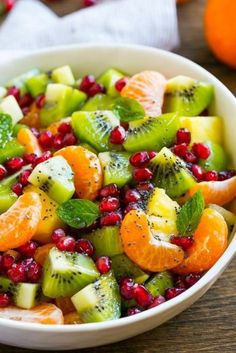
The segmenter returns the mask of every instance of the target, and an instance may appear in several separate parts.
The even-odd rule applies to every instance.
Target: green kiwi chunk
[[[43,272],[42,286],[43,294],[48,297],[53,298],[63,297],[67,296],[71,296],[84,287],[96,280],[100,276],[93,261],[90,257],[77,253],[64,252],[60,251],[56,248],[52,248],[49,253],[48,257],[44,265]]]
[[[118,254],[120,255],[113,256],[112,259],[112,268],[114,272],[115,276],[118,281],[122,278],[126,277],[130,277],[134,279],[135,282],[139,283],[143,283],[149,278],[149,274],[145,272],[140,268],[133,262],[124,254]]]
[[[210,84],[203,82],[184,76],[180,75],[169,80],[167,83],[165,98],[164,103],[164,112],[177,112],[181,115],[186,116],[197,116],[202,112],[209,106],[212,101],[213,97],[213,88]]]
[[[24,155],[25,151],[25,150],[24,146],[19,143],[16,139],[13,139],[8,142],[7,142],[3,148],[0,148],[0,162],[1,164],[5,162],[6,162],[7,159],[14,157],[21,157]]]
[[[162,147],[166,146],[167,147],[173,144],[180,122],[178,114],[174,113],[165,114],[158,117],[154,118],[147,117],[143,119],[130,122],[126,140],[123,145],[126,150],[130,152],[134,152],[142,150],[152,150],[159,151]]]
[[[155,297],[161,295],[163,296],[164,295],[167,288],[172,288],[174,285],[173,279],[171,275],[168,271],[164,271],[166,272],[161,272],[153,275],[145,284],[145,286],[151,294]]]
[[[42,73],[42,74],[37,75],[29,78],[26,82],[26,85],[28,90],[33,97],[36,97],[41,94],[45,93],[47,85],[49,82],[49,78],[47,74],[46,73]]]
[[[101,276],[98,280],[91,284],[90,284],[74,295],[71,299],[75,307],[81,318],[84,323],[99,322],[118,319],[121,315],[121,301],[119,292],[119,288],[115,278],[112,272]]]
[[[206,159],[205,160],[201,159],[199,161],[199,165],[201,165],[205,170],[209,171],[214,170],[219,171],[226,170],[227,168],[228,161],[228,157],[226,153],[224,148],[220,145],[216,143],[209,141],[207,141],[203,143],[208,146],[210,150],[210,156]]]
[[[182,195],[192,187],[196,182],[190,171],[187,168],[185,162],[173,154],[170,149],[165,147],[151,160],[150,167],[154,174],[153,182],[160,188],[164,188],[168,196],[172,198],[176,198]]]
[[[102,84],[106,89],[107,94],[112,97],[115,97],[119,95],[119,92],[116,90],[115,85],[116,82],[125,76],[122,72],[116,69],[112,68],[111,68],[107,70],[97,79],[98,83]]]
[[[84,111],[95,111],[108,110],[112,110],[112,109],[114,105],[115,99],[105,94],[98,94],[93,97],[90,98],[83,106],[81,110]]]

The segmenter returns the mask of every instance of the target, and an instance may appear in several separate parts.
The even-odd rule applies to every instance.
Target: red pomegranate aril
[[[99,208],[102,213],[106,212],[110,212],[114,211],[118,209],[120,204],[119,199],[118,199],[114,197],[110,197],[109,195],[109,197],[102,199],[100,202]]]
[[[127,316],[132,316],[142,312],[143,311],[139,308],[135,307],[130,307],[132,308],[128,308],[127,311]]]
[[[109,139],[111,143],[114,144],[118,144],[118,145],[122,144],[125,140],[126,136],[126,132],[124,128],[121,126],[117,126],[111,131]]]
[[[131,165],[135,167],[146,167],[150,160],[149,153],[145,151],[143,152],[137,152],[132,155],[131,156],[129,160]]]
[[[29,107],[34,101],[33,97],[29,94],[28,93],[26,94],[20,98],[19,102],[19,106],[22,108]]]
[[[27,271],[27,278],[29,282],[35,283],[39,281],[41,277],[42,271],[42,266],[34,261],[30,264],[29,265]]]
[[[5,293],[0,293],[0,308],[4,308],[10,305],[11,303],[11,298],[9,294]]]
[[[127,190],[124,197],[124,202],[128,204],[130,203],[139,201],[141,199],[141,195],[140,194],[137,190],[133,189],[134,190]]]
[[[98,270],[100,273],[101,274],[105,274],[109,272],[111,268],[111,263],[112,263],[110,258],[107,256],[102,256],[98,258],[96,262],[96,266]]]
[[[158,306],[166,301],[165,297],[161,295],[157,296],[159,297],[154,298],[153,302],[152,303],[148,308],[150,309],[155,307]]]
[[[133,177],[135,181],[140,182],[151,180],[153,176],[153,174],[151,170],[147,168],[137,168],[133,170]]]
[[[95,249],[93,245],[89,240],[85,239],[79,239],[76,241],[75,250],[78,252],[86,255],[90,257],[92,257],[94,255],[95,251]]]
[[[8,88],[7,95],[10,95],[14,96],[17,101],[19,101],[20,97],[20,91],[17,87],[13,86]]]
[[[18,196],[20,196],[23,192],[23,185],[20,183],[19,182],[15,183],[13,186],[12,184],[11,190]]]
[[[168,300],[172,299],[177,296],[184,292],[187,289],[183,288],[168,288],[167,290],[166,288],[165,295],[166,300]]]
[[[154,298],[144,286],[140,284],[135,284],[133,288],[133,297],[137,303],[139,305],[143,308],[149,307],[153,302]]]
[[[60,228],[56,229],[52,232],[51,238],[54,243],[57,243],[60,239],[65,237],[66,235],[64,230]]]
[[[12,266],[7,272],[8,277],[15,283],[24,282],[26,281],[26,272],[24,266],[20,263],[16,263],[12,265]]]
[[[57,241],[56,245],[59,250],[64,251],[74,252],[76,243],[74,238],[69,236],[66,236],[61,238]]]
[[[45,149],[50,148],[52,147],[53,141],[53,135],[51,131],[47,130],[43,132],[42,132],[39,137],[38,140],[41,147]]]
[[[142,183],[138,183],[136,186],[136,189],[140,192],[150,192],[154,189],[154,185],[152,183],[148,182],[140,182]]]
[[[10,269],[15,262],[15,260],[16,260],[14,256],[10,254],[4,254],[2,257],[1,263],[5,270],[6,269]]]
[[[195,155],[200,159],[204,159],[204,160],[208,158],[209,157],[211,153],[210,148],[206,145],[202,143],[194,143],[192,147],[192,150]]]
[[[189,130],[185,128],[181,128],[177,131],[176,136],[176,141],[177,145],[184,143],[189,144],[191,140],[191,134]]]
[[[117,185],[115,184],[109,184],[105,186],[100,190],[100,197],[117,196],[119,196],[120,192],[120,191]]]
[[[83,77],[79,87],[80,90],[88,94],[89,90],[96,81],[94,76],[92,75],[88,75]]]
[[[204,176],[204,171],[201,166],[197,165],[198,164],[193,164],[191,168],[191,171],[194,176],[199,182],[203,180]]]
[[[40,131],[37,129],[33,127],[32,126],[31,131],[36,138],[39,138],[40,134]]]
[[[141,206],[137,203],[134,202],[130,203],[126,206],[124,210],[124,214],[126,214],[131,211],[133,210],[137,210],[141,209]]]
[[[54,134],[53,141],[53,145],[54,149],[58,150],[62,148],[63,147],[63,143],[64,135],[60,133],[59,133],[55,135]]]
[[[85,7],[89,7],[97,4],[97,0],[84,0],[83,2]]]
[[[33,257],[38,246],[38,244],[34,241],[28,241],[28,242],[21,246],[17,249],[20,253],[26,257]]]
[[[19,177],[19,182],[24,186],[26,186],[28,183],[28,179],[32,171],[30,170],[26,170],[22,172]]]
[[[176,156],[177,154],[177,156],[182,158],[185,157],[186,154],[188,150],[188,145],[185,143],[180,143],[182,144],[174,145],[173,147],[173,151]]]
[[[6,169],[10,172],[15,172],[21,169],[24,165],[24,159],[20,157],[13,157],[11,158],[7,161],[6,161],[5,165]]]
[[[189,288],[190,287],[194,285],[194,284],[198,282],[201,278],[202,277],[198,274],[194,273],[191,273],[185,276],[185,282]]]
[[[0,166],[0,181],[7,175],[7,171],[5,167],[1,165]]]
[[[120,290],[121,295],[124,299],[129,300],[133,298],[133,292],[134,282],[132,278],[131,278],[125,277],[127,278],[122,278],[120,281],[120,286],[119,284]]]
[[[70,133],[66,133],[63,138],[62,141],[62,143],[63,147],[74,145],[77,143],[77,139],[75,135],[71,132]]]
[[[218,172],[218,179],[219,181],[223,181],[231,178],[236,175],[236,171],[232,170],[228,170],[226,171],[222,171]]]
[[[37,157],[37,155],[33,153],[29,154],[25,154],[24,157],[25,164],[33,164],[35,161]]]
[[[105,93],[105,91],[104,86],[103,86],[100,84],[96,82],[89,88],[88,95],[91,97],[95,96],[97,94]]]
[[[194,241],[192,237],[178,236],[172,236],[171,239],[171,243],[176,245],[180,247],[184,250],[186,250],[188,249],[193,245]]]
[[[126,130],[124,131],[128,131],[129,127],[129,123],[124,121],[122,122],[120,122],[120,125]]]
[[[113,212],[106,214],[100,217],[100,225],[103,226],[111,226],[116,225],[122,221],[122,216],[120,212]]]
[[[186,288],[185,278],[182,276],[178,276],[175,282],[175,287],[179,288],[183,288],[187,289]]]
[[[58,128],[58,132],[64,134],[70,133],[72,132],[72,128],[69,122],[64,122],[60,124]]]
[[[216,171],[212,170],[212,171],[205,172],[204,176],[204,180],[207,181],[217,181],[218,179],[218,173]]]
[[[6,12],[10,12],[15,5],[16,1],[17,0],[4,0],[4,5],[3,3]]]
[[[155,151],[150,151],[148,152],[150,160],[157,156],[157,152]]]
[[[45,151],[42,155],[36,158],[33,165],[34,167],[39,164],[43,162],[44,162],[49,159],[53,156],[51,151]]]
[[[116,80],[115,87],[118,92],[119,92],[123,91],[122,90],[126,85],[129,79],[128,77],[124,77],[122,78],[117,81]]]
[[[27,272],[30,264],[34,262],[34,259],[32,258],[27,258],[23,260],[19,263],[23,266],[23,267],[26,272]]]
[[[46,99],[44,94],[37,96],[35,102],[36,105],[38,109],[44,108],[43,107],[45,104]]]
[[[190,152],[192,151],[187,151],[184,156],[184,160],[188,163],[197,163],[198,160],[194,153]]]

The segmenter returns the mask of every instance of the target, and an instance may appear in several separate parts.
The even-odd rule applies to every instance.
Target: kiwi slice
[[[44,265],[43,271],[43,275],[42,286],[43,294],[51,298],[56,298],[60,297],[71,296],[84,287],[98,278],[99,274],[93,261],[90,257],[77,253],[64,252],[60,251],[56,248],[52,248],[49,253],[48,257]]]
[[[3,148],[0,148],[0,162],[1,164],[5,162],[6,162],[7,159],[14,157],[20,157],[24,155],[25,151],[25,147],[19,143],[16,139],[12,139],[11,141],[7,142]]]
[[[164,112],[179,112],[180,115],[187,116],[195,116],[199,114],[203,111],[209,106],[212,101],[213,97],[213,88],[210,84],[203,82],[184,76],[180,75],[171,79],[167,82],[165,99],[164,102]]]
[[[97,79],[98,83],[103,84],[101,85],[105,86],[107,94],[110,96],[115,97],[119,95],[119,94],[115,87],[115,83],[119,80],[124,77],[124,74],[120,71],[116,69],[112,68],[111,68],[107,70]]]
[[[114,272],[115,276],[118,281],[122,278],[126,277],[130,277],[134,279],[135,282],[139,283],[143,283],[149,278],[149,274],[145,272],[140,268],[133,262],[124,254],[118,254],[120,255],[113,256],[112,259],[112,268]]]
[[[153,182],[160,188],[164,188],[167,194],[172,198],[176,198],[182,195],[194,185],[196,181],[190,172],[187,168],[185,162],[173,154],[170,149],[164,147],[158,154],[158,155],[151,160],[150,167],[154,174]]]
[[[204,144],[208,146],[211,152],[209,157],[205,160],[200,159],[199,161],[199,165],[201,165],[204,169],[208,171],[213,170],[219,171],[226,170],[227,168],[228,161],[228,157],[226,153],[224,148],[220,145],[210,141],[205,141]]]
[[[37,75],[29,78],[26,82],[26,86],[28,90],[33,97],[36,97],[41,94],[45,93],[47,85],[49,82],[49,78],[47,74],[46,73],[42,73],[42,74]]]
[[[84,111],[97,111],[108,110],[112,110],[112,109],[114,105],[115,99],[105,94],[98,94],[93,97],[89,99],[88,100],[83,106],[81,110]]]
[[[143,119],[130,122],[126,140],[123,145],[126,150],[130,152],[134,152],[142,150],[154,150],[159,151],[163,147],[172,145],[175,139],[176,133],[179,127],[179,118],[178,114],[174,113],[165,114],[158,117],[154,118],[147,117]]]
[[[106,110],[101,111],[89,111],[91,112],[83,111],[75,112],[72,116],[72,126],[74,131],[76,135],[81,141],[89,144],[93,147],[99,152],[108,151],[109,149],[109,137],[111,130],[115,127],[119,125],[119,119],[115,116],[113,112]]]
[[[8,210],[14,203],[17,199],[18,197],[11,189],[6,187],[7,188],[1,188],[0,186],[0,214],[1,214]]]
[[[121,301],[119,292],[119,288],[117,283],[112,272],[109,273],[100,277],[97,281],[92,284],[90,284],[74,295],[71,299],[75,307],[81,318],[84,323],[99,322],[117,319],[121,316]]]
[[[96,257],[105,256],[109,256],[111,257],[115,255],[122,254],[123,252],[119,231],[119,227],[115,226],[107,226],[109,227],[104,227],[100,229],[98,229],[84,236],[83,237],[91,241],[94,246],[96,251],[95,254]]]
[[[104,174],[104,185],[108,185],[109,184],[114,183],[121,187],[130,182],[132,178],[132,168],[129,162],[129,160],[130,154],[125,152],[102,152],[104,153],[99,153],[98,157],[102,166]]]
[[[172,288],[174,285],[173,279],[171,275],[168,271],[164,271],[166,272],[161,272],[153,275],[145,284],[145,286],[151,294],[155,297],[160,295],[164,295],[167,288]]]
[[[61,156],[56,156],[46,161],[39,164],[35,167],[28,180],[33,185],[38,187],[49,195],[52,199],[58,203],[62,203],[70,199],[73,195],[75,190],[73,180],[74,175],[71,168],[65,159]]]

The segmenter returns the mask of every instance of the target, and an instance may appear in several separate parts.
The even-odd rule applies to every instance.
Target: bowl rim
[[[221,274],[232,259],[236,253],[236,226],[232,233],[232,240],[223,254],[211,269],[207,271],[199,281],[193,286],[178,296],[169,301],[165,302],[161,305],[142,312],[137,315],[126,317],[104,322],[96,323],[91,323],[68,325],[46,325],[35,323],[19,321],[8,319],[0,318],[0,326],[23,331],[48,332],[52,333],[85,332],[102,331],[107,329],[116,328],[129,325],[135,322],[141,322],[149,318],[151,318],[185,302],[189,301],[190,298],[202,290],[204,295],[204,289],[217,279],[217,275]],[[125,44],[104,44],[90,43],[88,44],[82,44],[64,45],[51,48],[36,50],[29,53],[21,53],[16,57],[0,63],[0,69],[7,67],[18,60],[30,57],[34,58],[50,54],[55,54],[64,51],[90,50],[113,49],[142,52],[153,54],[157,54],[161,57],[169,56],[174,60],[192,67],[198,73],[207,76],[227,97],[236,108],[236,98],[224,84],[212,74],[198,64],[178,54],[164,50],[141,45]]]

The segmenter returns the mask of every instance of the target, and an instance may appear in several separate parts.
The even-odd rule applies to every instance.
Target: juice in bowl
[[[155,311],[164,312],[167,307],[172,308],[191,296],[210,274],[229,250],[236,218],[231,207],[236,196],[236,174],[224,132],[224,117],[217,107],[218,88],[209,80],[179,70],[172,76],[164,70],[148,67],[130,71],[121,65],[106,66],[103,70],[74,70],[74,62],[64,61],[55,67],[32,68],[9,78],[1,85],[0,118],[0,195],[0,240],[1,262],[0,291],[0,318],[12,320],[13,325],[38,324],[43,333],[52,330],[68,331],[98,329],[117,322],[130,324],[140,318],[140,323]],[[160,55],[177,56],[158,51]],[[82,347],[93,345],[89,342]]]

